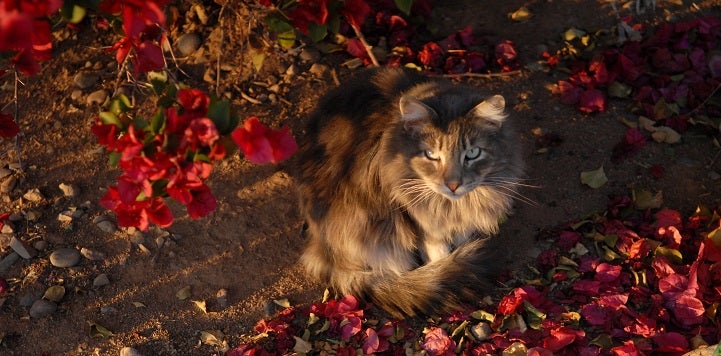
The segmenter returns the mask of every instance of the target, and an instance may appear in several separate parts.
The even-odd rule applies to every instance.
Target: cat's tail
[[[489,248],[484,248],[486,240],[473,240],[459,247],[449,255],[415,269],[393,276],[384,276],[376,281],[366,281],[364,297],[396,317],[414,316],[419,314],[428,315],[461,309],[465,305],[470,305],[477,302],[493,288],[492,278],[500,267],[496,257]]]

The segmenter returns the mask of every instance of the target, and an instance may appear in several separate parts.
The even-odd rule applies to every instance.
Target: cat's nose
[[[458,188],[460,184],[460,183],[456,181],[451,181],[453,182],[446,182],[446,186],[450,189],[450,191],[455,193],[455,192]]]

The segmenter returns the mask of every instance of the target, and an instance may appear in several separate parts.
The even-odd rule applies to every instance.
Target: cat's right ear
[[[436,114],[434,110],[415,98],[408,96],[402,96],[399,103],[399,107],[403,124],[405,129],[409,130],[411,129],[416,130],[431,122],[431,121]]]

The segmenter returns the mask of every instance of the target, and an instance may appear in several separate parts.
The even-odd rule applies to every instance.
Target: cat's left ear
[[[417,99],[410,96],[403,95],[399,102],[399,107],[401,115],[401,118],[406,129],[417,129],[431,122],[436,115],[436,112],[425,104]]]
[[[495,95],[486,99],[471,110],[471,114],[482,121],[483,124],[496,128],[500,128],[507,117],[504,111],[505,109],[505,99],[500,95]]]

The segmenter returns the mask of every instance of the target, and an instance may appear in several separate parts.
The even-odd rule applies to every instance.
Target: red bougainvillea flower
[[[59,0],[27,2],[13,1],[3,1],[0,5],[0,52],[17,52],[10,60],[21,72],[27,75],[34,75],[41,69],[37,61],[50,59],[52,47],[50,28],[50,24],[47,17],[57,11],[63,3]]]
[[[19,134],[20,130],[12,115],[0,113],[0,137],[5,138],[10,138],[14,137]]]
[[[327,0],[299,0],[296,7],[287,15],[291,20],[294,26],[304,34],[309,36],[309,24],[314,23],[318,25],[323,25],[327,22],[329,14]]]
[[[421,347],[431,356],[444,355],[454,355],[455,353],[456,344],[454,340],[450,338],[444,329],[437,327],[432,327],[425,336]]]
[[[187,89],[185,88],[178,91],[178,99],[183,109],[183,114],[191,118],[204,117],[208,111],[208,108],[210,104],[210,98],[206,93],[198,89]]]
[[[5,279],[1,278],[0,279],[0,295],[6,294],[9,290],[9,286]]]
[[[231,137],[238,146],[249,161],[257,164],[270,163],[277,163],[290,157],[298,148],[294,138],[289,132],[289,128],[285,127],[279,130],[273,130],[262,124],[257,117],[252,117],[244,121],[243,126],[236,129],[231,133]]]

